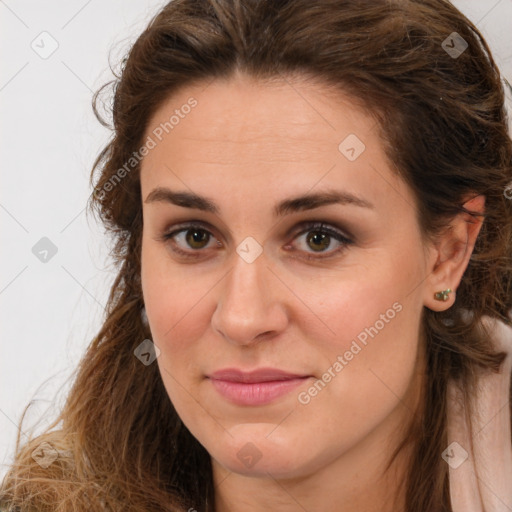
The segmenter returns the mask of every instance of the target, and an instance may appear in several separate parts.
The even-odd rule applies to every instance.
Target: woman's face
[[[392,171],[384,153],[374,119],[362,113],[348,96],[329,94],[318,85],[285,81],[268,85],[243,76],[184,88],[158,109],[145,131],[149,149],[140,167],[143,208],[142,281],[144,299],[152,337],[160,352],[157,362],[168,395],[187,428],[210,453],[215,466],[246,475],[270,475],[283,478],[297,477],[350,461],[350,470],[358,470],[356,453],[367,453],[366,464],[380,465],[380,455],[396,440],[414,409],[421,377],[420,322],[426,289],[427,254],[423,246],[411,191]],[[263,368],[264,372],[246,376],[235,371],[249,373]]]

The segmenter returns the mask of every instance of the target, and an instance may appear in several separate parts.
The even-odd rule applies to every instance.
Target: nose
[[[217,306],[212,317],[212,328],[223,336],[228,342],[238,345],[251,345],[276,336],[285,329],[288,321],[284,294],[291,294],[275,275],[264,252],[253,261],[249,263],[237,254],[233,257],[234,263],[232,268],[217,288],[219,293]]]

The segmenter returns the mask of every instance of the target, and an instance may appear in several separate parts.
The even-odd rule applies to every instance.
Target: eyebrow
[[[351,193],[345,191],[331,190],[311,194],[306,194],[286,199],[278,203],[274,208],[274,216],[277,217],[286,215],[291,213],[309,210],[333,204],[351,205],[371,209],[376,208],[373,204],[366,200]],[[144,202],[149,203],[161,202],[168,203],[187,208],[196,209],[216,214],[220,214],[220,208],[214,201],[206,197],[198,195],[194,193],[185,191],[174,191],[165,187],[157,187],[149,193]]]

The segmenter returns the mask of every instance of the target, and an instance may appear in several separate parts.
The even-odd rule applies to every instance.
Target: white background
[[[0,344],[0,479],[12,457],[19,419],[23,409],[30,400],[35,400],[26,417],[29,426],[36,422],[51,404],[58,389],[57,402],[49,412],[50,419],[62,403],[69,385],[67,379],[75,369],[81,355],[100,326],[103,310],[114,275],[109,266],[107,241],[100,226],[84,210],[89,193],[89,174],[95,157],[109,138],[110,132],[96,121],[91,108],[92,93],[112,77],[107,59],[110,51],[114,67],[159,8],[165,4],[165,0],[90,0],[46,1],[0,0],[0,120],[1,177],[0,200],[0,218],[2,233],[0,288],[1,331]],[[458,0],[454,2],[483,32],[505,77],[512,84],[512,0]],[[40,33],[47,31],[58,44],[57,50],[45,60],[30,47],[33,41],[42,46]],[[57,248],[57,253],[44,264],[32,252],[32,247],[43,237],[48,237]],[[45,48],[49,49],[50,39],[45,39]]]

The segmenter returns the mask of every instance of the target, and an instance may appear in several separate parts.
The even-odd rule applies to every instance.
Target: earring
[[[434,294],[434,298],[437,300],[442,301],[447,301],[449,297],[448,296],[452,291],[450,288],[446,289],[447,290],[437,292]]]

